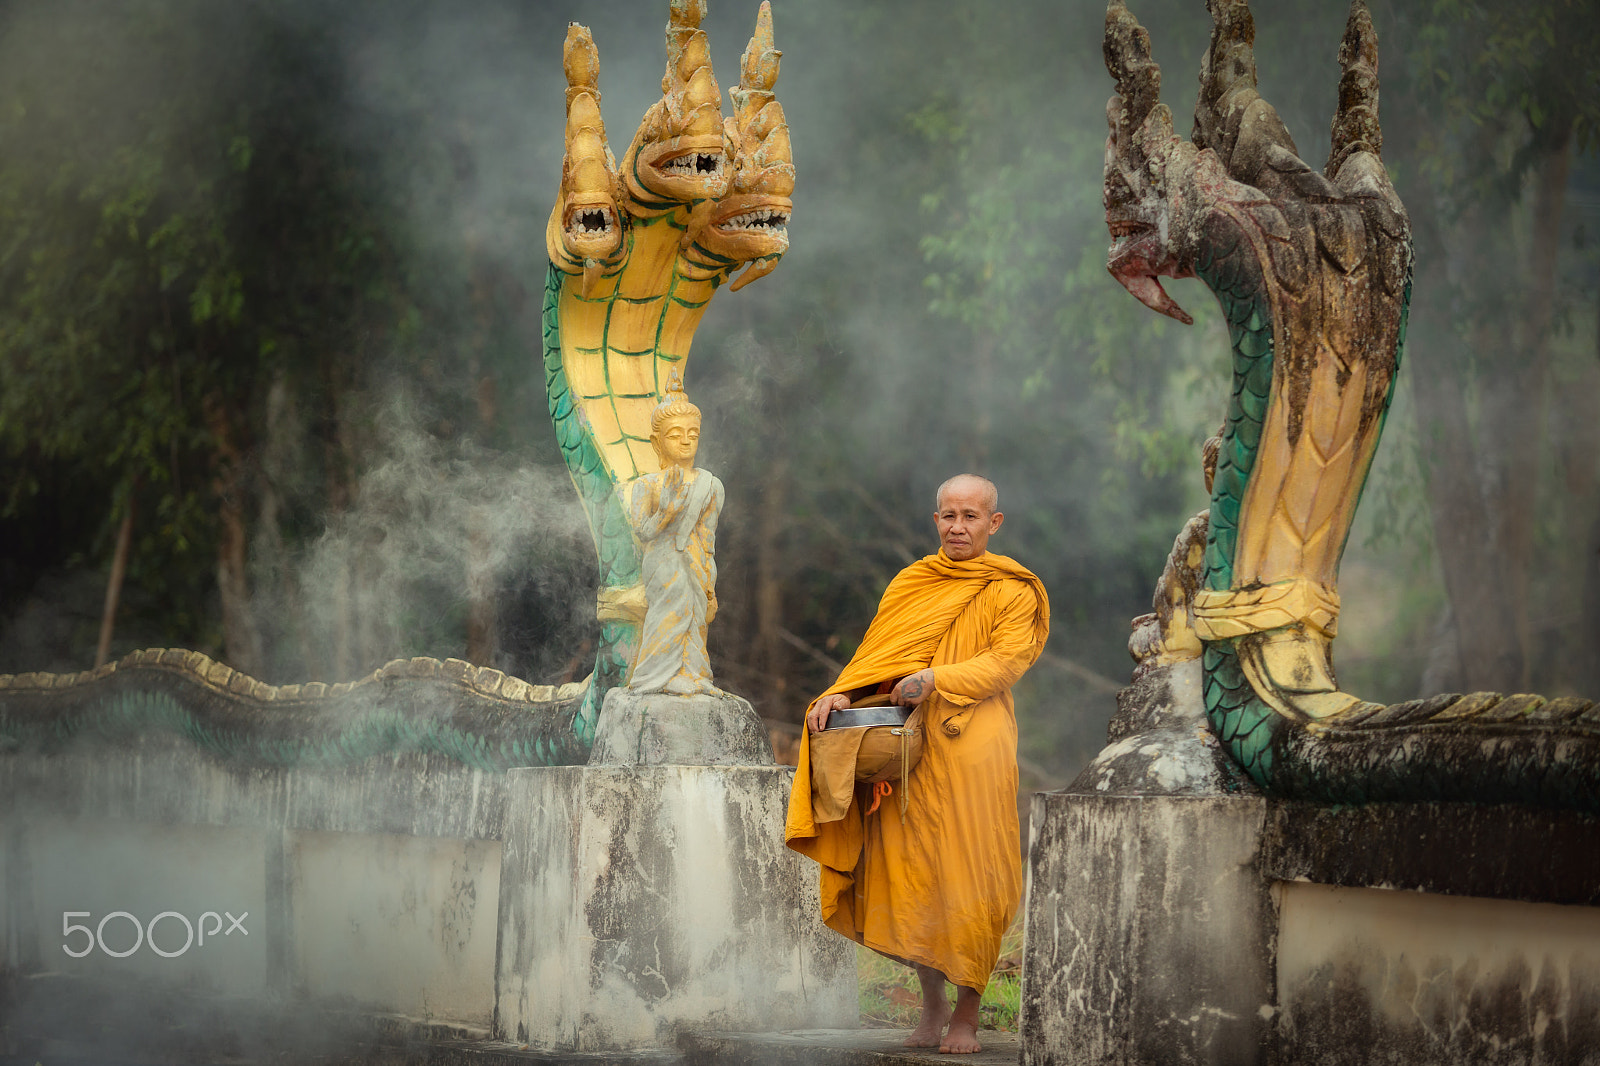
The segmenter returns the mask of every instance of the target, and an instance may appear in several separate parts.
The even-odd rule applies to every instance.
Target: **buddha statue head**
[[[662,470],[675,466],[687,469],[692,468],[697,451],[701,428],[701,412],[687,397],[683,391],[678,373],[675,369],[670,376],[665,399],[655,408],[651,418],[651,442]]]

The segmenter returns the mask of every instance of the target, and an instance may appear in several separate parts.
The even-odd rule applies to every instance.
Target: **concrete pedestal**
[[[1034,796],[1022,1013],[1026,1064],[1118,1064],[1243,1066],[1260,1061],[1273,1015],[1273,944],[1276,920],[1268,886],[1254,867],[1267,802],[1259,798],[1144,797],[1043,794]]]
[[[1337,808],[1264,797],[1239,780],[1206,735],[1188,663],[1151,672],[1123,693],[1108,748],[1066,791],[1034,796],[1024,968],[1022,1061],[1029,1066],[1180,1066],[1184,1064],[1364,1066],[1554,1066],[1600,1060],[1600,817],[1508,805],[1394,803]]]
[[[679,1032],[697,1029],[758,1031],[852,1027],[858,1022],[854,946],[820,924],[816,870],[783,846],[782,828],[792,770],[786,767],[655,765],[514,770],[507,774],[508,822],[504,839],[496,1032],[563,1051],[672,1045]]]
[[[621,688],[609,691],[604,700],[589,765],[632,765],[771,766],[775,762],[765,726],[746,700],[728,693],[685,695],[635,692]]]

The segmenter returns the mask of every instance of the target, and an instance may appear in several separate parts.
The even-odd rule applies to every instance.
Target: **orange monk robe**
[[[921,704],[926,727],[924,754],[908,780],[909,806],[903,818],[897,802],[884,800],[873,814],[864,816],[860,791],[841,820],[818,824],[812,808],[808,734],[804,734],[787,816],[786,844],[821,864],[822,918],[831,928],[881,953],[935,968],[959,985],[983,990],[999,956],[1001,939],[1016,913],[1022,889],[1017,807],[1016,724],[1010,687],[1041,653],[1048,634],[1048,598],[1037,576],[1009,558],[988,552],[968,561],[951,561],[942,551],[908,566],[891,582],[859,650],[826,695],[891,681],[932,665],[936,691]]]

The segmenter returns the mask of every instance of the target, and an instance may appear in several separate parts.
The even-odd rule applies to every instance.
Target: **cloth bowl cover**
[[[814,816],[818,824],[843,819],[848,809],[857,783],[872,785],[886,782],[899,787],[919,761],[923,750],[922,712],[919,706],[902,726],[881,725],[864,727],[828,728],[809,736]]]

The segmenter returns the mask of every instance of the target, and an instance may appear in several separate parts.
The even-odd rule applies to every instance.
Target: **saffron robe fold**
[[[898,803],[883,802],[871,816],[864,816],[860,790],[842,819],[819,823],[812,803],[809,734],[803,734],[799,762],[790,797],[785,837],[788,846],[820,863],[822,918],[832,929],[886,955],[935,968],[959,985],[983,990],[998,959],[1001,939],[1020,905],[1022,878],[1017,811],[1016,723],[1010,687],[1038,657],[1048,635],[1049,601],[1040,579],[1012,559],[989,552],[967,561],[950,560],[942,551],[910,565],[892,580],[858,651],[825,695],[881,684],[933,666],[935,691],[922,703],[926,728],[923,758],[909,776],[909,808],[902,819]]]

